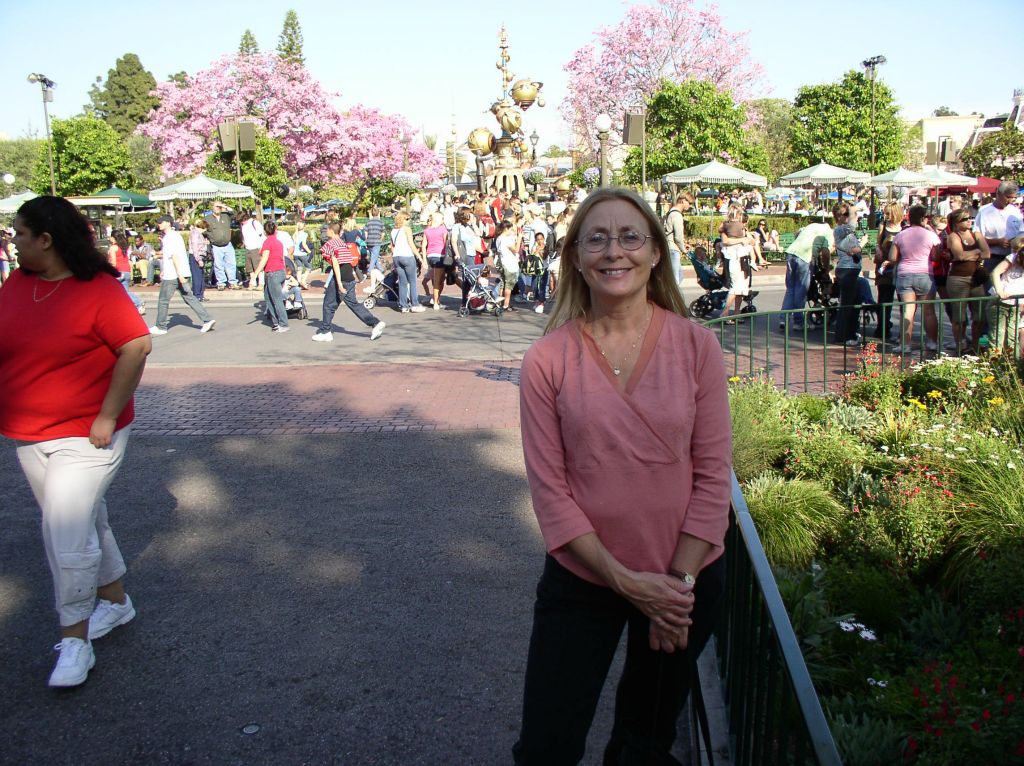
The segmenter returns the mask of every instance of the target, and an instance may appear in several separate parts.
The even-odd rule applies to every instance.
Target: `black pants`
[[[891,315],[893,306],[884,304],[891,304],[895,299],[895,285],[891,283],[889,284],[878,284],[876,279],[879,308],[879,320],[874,335],[875,338],[887,338],[890,333],[892,322]]]
[[[668,754],[675,739],[677,720],[689,693],[691,666],[708,641],[721,611],[725,575],[724,556],[704,569],[697,581],[688,650],[670,654],[649,649],[649,620],[628,601],[611,590],[579,579],[548,555],[538,587],[525,682],[522,730],[512,753],[518,766],[559,766],[579,763],[584,754],[587,734],[624,626],[628,626],[626,662],[617,688],[613,731],[603,757],[605,765],[618,764],[626,742]]]
[[[845,268],[836,270],[836,274],[840,297],[840,306],[838,314],[838,325],[836,329],[836,342],[844,342],[857,336],[859,328],[859,310],[855,308],[860,302],[859,288],[858,281],[860,274],[860,268]]]

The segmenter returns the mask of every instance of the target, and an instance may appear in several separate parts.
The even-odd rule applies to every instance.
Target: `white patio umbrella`
[[[152,201],[191,200],[201,200],[221,197],[228,198],[249,198],[254,197],[252,189],[243,185],[211,178],[202,173],[192,178],[150,191],[149,196]]]
[[[933,189],[934,191],[932,204],[937,206],[938,188],[944,186],[974,186],[977,182],[977,178],[958,174],[943,170],[936,167],[922,171],[923,181],[916,185]]]
[[[874,176],[868,179],[867,184],[873,186],[886,186],[890,187],[915,186],[919,186],[926,183],[927,177],[922,173],[904,168],[901,166],[892,171]]]
[[[766,187],[768,183],[765,177],[716,161],[705,163],[669,173],[662,177],[663,182],[673,184],[705,184],[724,185],[733,184],[754,187]]]
[[[824,163],[821,163],[786,175],[779,179],[779,185],[788,187],[803,186],[826,186],[866,182],[870,174],[865,172],[847,169]]]
[[[0,200],[0,214],[11,214],[16,213],[23,203],[38,196],[38,195],[31,191],[26,191],[1,199]]]
[[[787,199],[796,195],[793,189],[780,187],[774,187],[769,189],[765,193],[765,197],[769,199]]]

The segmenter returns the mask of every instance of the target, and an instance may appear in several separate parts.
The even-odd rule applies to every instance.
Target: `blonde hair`
[[[434,212],[430,214],[428,221],[430,227],[435,228],[443,223],[443,215],[439,212]]]
[[[356,218],[354,217],[349,217],[344,220],[343,229],[345,231],[351,231],[355,229],[357,225]]]
[[[394,228],[401,228],[407,223],[410,218],[409,214],[403,211],[400,211],[395,214],[394,219]]]
[[[727,220],[732,221],[744,221],[744,209],[739,205],[734,203],[729,205],[727,211]]]
[[[884,207],[884,223],[895,225],[897,225],[903,220],[904,212],[903,205],[899,202],[891,202]]]
[[[577,268],[578,253],[576,241],[592,209],[600,202],[622,200],[633,205],[647,222],[654,248],[660,257],[651,272],[647,287],[648,299],[662,308],[685,317],[690,316],[675,280],[669,259],[671,256],[664,228],[649,206],[632,189],[605,187],[592,191],[580,204],[564,237],[559,254],[561,258],[555,304],[545,330],[545,334],[588,313],[591,307],[590,289]]]

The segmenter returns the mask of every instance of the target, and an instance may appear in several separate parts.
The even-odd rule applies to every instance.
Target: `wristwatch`
[[[674,569],[670,569],[668,573],[690,586],[695,584],[695,577],[691,574],[687,572]]]

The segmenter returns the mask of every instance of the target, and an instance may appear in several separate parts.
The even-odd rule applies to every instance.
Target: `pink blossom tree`
[[[617,26],[600,28],[594,35],[595,41],[578,49],[565,67],[570,76],[561,111],[582,146],[597,147],[594,118],[602,112],[609,114],[613,121],[609,144],[619,144],[624,110],[642,105],[658,90],[663,79],[680,82],[690,79],[712,82],[719,90],[729,91],[735,100],[742,101],[751,96],[755,85],[762,76],[762,67],[750,60],[745,34],[726,31],[715,4],[699,9],[693,0],[657,0],[652,4],[636,4],[629,7],[624,18]]]
[[[162,158],[164,178],[201,171],[210,152],[218,151],[217,126],[228,119],[239,118],[257,122],[285,148],[284,166],[289,179],[315,184],[360,182],[370,175],[385,178],[402,169],[406,151],[399,137],[415,133],[405,118],[360,105],[342,113],[330,103],[337,94],[325,91],[303,66],[287,62],[274,53],[225,56],[183,82],[171,81],[157,84],[156,92],[161,104],[137,130],[150,138]],[[444,173],[444,164],[421,142],[408,143],[407,169],[415,171],[428,183]]]

